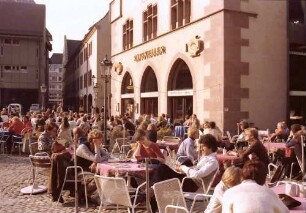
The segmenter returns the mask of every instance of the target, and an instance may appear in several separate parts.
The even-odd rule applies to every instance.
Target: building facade
[[[48,53],[52,48],[50,43],[51,35],[47,30],[45,24],[45,6],[43,5],[23,3],[0,2],[0,87],[0,100],[1,106],[6,106],[11,103],[19,103],[27,110],[32,103],[41,103],[42,97],[40,91],[40,86],[44,84],[47,85],[48,57]]]
[[[302,0],[290,0],[288,4],[289,13],[288,28],[289,36],[288,34],[289,42],[289,107],[290,123],[298,123],[305,124],[306,112],[306,29],[305,25],[306,21],[306,2]]]
[[[90,27],[89,31],[75,49],[72,47],[78,42],[70,42],[71,47],[69,47],[69,40],[65,41],[64,56],[65,71],[64,74],[64,108],[69,108],[78,111],[91,112],[94,106],[100,109],[104,108],[103,104],[104,96],[104,85],[102,77],[101,79],[100,63],[105,57],[106,55],[110,56],[110,31],[109,12],[104,17],[91,27]],[[110,96],[110,84],[108,84],[107,95],[106,94],[107,102],[109,104]],[[94,85],[98,90],[94,91]]]
[[[63,101],[62,95],[63,85],[62,78],[63,80],[63,64],[62,62],[63,58],[63,54],[59,53],[55,53],[51,56],[49,64],[49,86],[48,91],[49,89],[48,98],[48,105],[51,106],[57,105]]]
[[[112,44],[111,48],[112,60],[115,64],[112,80],[112,114],[122,114],[128,112],[136,117],[143,113],[159,115],[163,113],[169,114],[172,120],[183,119],[185,115],[196,114],[201,121],[206,120],[215,121],[222,130],[237,131],[236,123],[241,119],[247,119],[260,128],[273,128],[278,121],[286,119],[287,113],[288,84],[287,77],[287,1],[228,0],[142,0],[115,0],[110,3]]]

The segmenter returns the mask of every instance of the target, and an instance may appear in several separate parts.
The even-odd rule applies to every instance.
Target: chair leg
[[[65,184],[66,182],[67,172],[67,168],[65,174],[65,175],[61,190],[59,194],[59,195],[56,205],[57,206],[61,197],[62,192]]]
[[[30,196],[31,197],[33,193],[33,191],[35,187],[36,182],[36,178],[38,174],[38,169],[36,168],[35,170],[33,167],[33,181],[32,190]]]
[[[83,182],[85,190],[85,196],[86,208],[88,208],[88,204],[87,191],[86,183],[85,178],[83,171],[82,170]]]

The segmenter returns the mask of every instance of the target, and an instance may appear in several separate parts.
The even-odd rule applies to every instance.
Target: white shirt
[[[252,180],[245,180],[240,184],[229,189],[224,193],[222,208],[222,213],[265,213],[265,212],[270,213],[289,213],[289,210],[278,197],[273,191],[266,186],[262,186],[258,184]]]
[[[222,205],[223,195],[224,193],[227,189],[224,184],[222,180],[217,184],[217,185],[214,190],[214,192],[204,213],[221,213],[222,211]]]
[[[196,166],[193,168],[188,167],[183,165],[184,166],[181,166],[182,171],[189,177],[196,177],[201,178],[205,177],[218,169],[219,169],[219,164],[215,153],[212,153],[206,156],[202,156]]]

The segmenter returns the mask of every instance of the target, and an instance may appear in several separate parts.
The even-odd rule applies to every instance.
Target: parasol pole
[[[304,177],[305,173],[304,168],[305,164],[304,155],[305,157],[304,148],[304,137],[305,136],[301,135],[301,139],[302,153],[302,183],[304,181]]]
[[[78,135],[76,132],[75,136],[74,149],[74,165],[75,181],[75,213],[78,213],[78,189],[77,174],[77,160],[76,151],[78,140]]]
[[[146,193],[147,191],[146,196],[146,212],[150,213],[151,212],[150,209],[150,200],[149,187],[150,189],[149,184],[149,159],[147,158],[145,158],[145,162],[146,176]]]

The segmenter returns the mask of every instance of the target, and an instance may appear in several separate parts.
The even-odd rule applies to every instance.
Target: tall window
[[[171,28],[174,29],[175,29],[184,25],[190,23],[191,9],[191,5],[190,0],[171,0]]]
[[[129,18],[123,26],[123,50],[125,50],[131,48],[133,45],[133,20],[129,20]]]
[[[148,5],[147,10],[143,12],[143,40],[146,41],[156,37],[157,35],[157,5]]]

